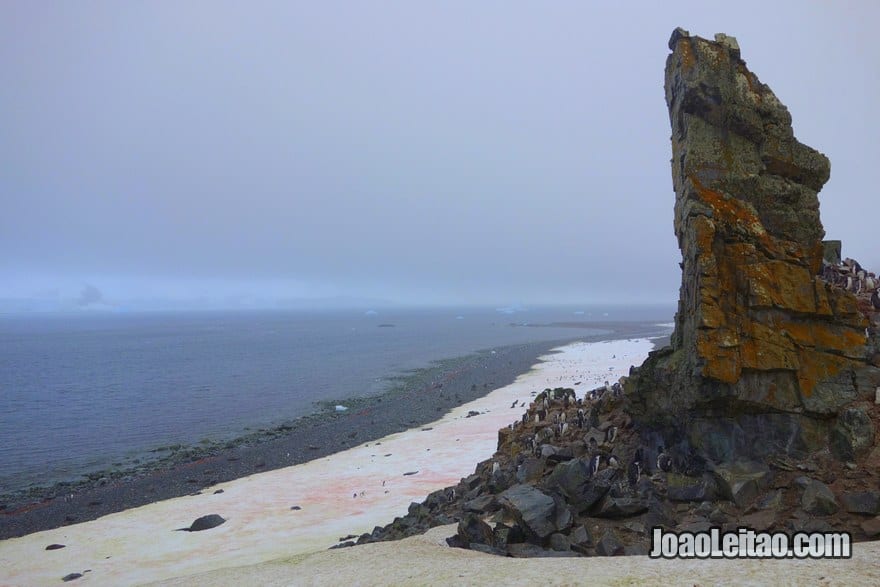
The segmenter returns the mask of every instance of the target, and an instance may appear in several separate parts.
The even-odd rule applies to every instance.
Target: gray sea
[[[0,315],[0,495],[32,485],[45,485],[101,470],[169,444],[195,444],[205,440],[224,440],[315,412],[319,402],[381,393],[389,388],[389,378],[443,359],[501,346],[536,341],[569,340],[602,333],[601,321],[671,321],[673,308],[531,308],[527,310],[460,309],[299,312],[292,311],[111,314]],[[545,326],[552,323],[598,321],[592,328]]]

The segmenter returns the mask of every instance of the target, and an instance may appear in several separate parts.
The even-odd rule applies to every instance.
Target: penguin
[[[528,414],[526,411],[522,416],[522,424],[526,424],[528,420]]]
[[[492,472],[492,476],[495,476],[500,473],[500,466],[498,462],[493,462]]]
[[[657,468],[663,472],[667,472],[671,471],[672,467],[672,460],[670,456],[666,453],[662,444],[659,448],[659,453],[657,459]]]
[[[634,460],[629,466],[627,472],[627,477],[629,482],[631,486],[636,486],[640,479],[641,471],[641,467],[640,462]]]
[[[564,437],[568,431],[569,425],[567,422],[563,422],[561,428],[561,436]]]
[[[515,408],[516,407],[519,400],[514,400],[514,401],[511,406],[511,408]]]
[[[612,390],[611,385],[610,385],[608,380],[607,379],[604,383],[604,388],[605,392],[611,392]]]
[[[875,310],[880,310],[880,294],[878,294],[878,290],[875,290],[872,295],[871,297],[871,301],[872,305]]]
[[[615,382],[612,386],[612,391],[613,397],[617,398],[621,397],[622,393],[622,388],[619,382]]]
[[[589,417],[588,426],[592,428],[597,428],[599,424],[599,407],[594,405],[591,409]]]
[[[601,462],[601,455],[597,454],[590,459],[589,464],[589,469],[591,477],[596,475],[599,469]]]
[[[585,414],[583,409],[581,408],[582,409],[578,409],[577,416],[577,425],[579,429],[582,429],[585,421]]]
[[[598,443],[596,439],[596,438],[591,436],[588,441],[588,447],[591,454],[596,452],[598,449]]]
[[[619,469],[620,468],[620,464],[619,459],[613,454],[607,457],[607,462],[609,466],[615,469]]]
[[[606,430],[605,435],[604,442],[607,444],[611,444],[615,441],[617,434],[617,426],[611,426]]]

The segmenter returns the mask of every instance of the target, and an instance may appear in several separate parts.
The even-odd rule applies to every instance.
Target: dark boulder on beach
[[[177,530],[193,532],[202,531],[214,528],[225,523],[226,519],[217,514],[211,514],[197,518],[188,528],[182,528]]]

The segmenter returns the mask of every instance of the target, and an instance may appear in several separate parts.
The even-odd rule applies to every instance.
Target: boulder
[[[801,501],[801,505],[806,512],[815,515],[823,516],[833,514],[837,512],[839,507],[835,496],[829,487],[823,483],[817,480],[811,480],[804,490]]]
[[[560,551],[562,552],[570,550],[570,542],[568,538],[564,534],[558,533],[551,534],[549,543],[551,548],[555,551]]]
[[[783,504],[783,493],[781,489],[778,489],[763,496],[757,501],[756,506],[759,509],[771,509],[776,510]]]
[[[218,514],[212,514],[200,517],[193,521],[191,525],[187,528],[181,528],[180,530],[192,532],[202,531],[214,528],[226,522],[226,520]]]
[[[476,543],[495,547],[495,537],[492,528],[478,516],[469,513],[465,515],[459,523],[457,529],[457,535],[463,545],[471,545]]]
[[[769,469],[763,463],[747,462],[736,462],[717,466],[714,472],[721,494],[741,507],[747,504],[756,498],[760,488],[766,487],[770,479]]]
[[[715,499],[715,485],[711,480],[704,477],[694,477],[673,473],[667,473],[667,498],[674,501],[703,501]]]
[[[587,549],[594,545],[592,537],[588,529],[583,525],[579,525],[572,530],[569,537],[571,548],[577,550],[582,553]]]
[[[531,486],[519,484],[504,491],[499,497],[500,503],[530,532],[540,539],[545,539],[556,530],[554,523],[554,512],[555,506],[553,498]]]
[[[478,513],[494,511],[497,507],[497,503],[494,495],[486,495],[470,500],[464,503],[463,507],[465,511]]]
[[[649,555],[649,550],[647,545],[642,543],[634,543],[636,544],[627,545],[624,549],[624,556],[645,556]]]
[[[613,530],[607,529],[597,543],[596,546],[596,553],[600,556],[614,556],[624,554],[625,548],[623,544],[617,537]]]
[[[550,489],[555,489],[559,491],[571,502],[576,502],[580,501],[585,489],[591,478],[589,468],[588,459],[581,459],[579,458],[558,464],[552,471],[547,480],[547,487]]]
[[[607,494],[594,514],[596,517],[613,518],[619,518],[635,516],[644,512],[648,509],[648,505],[645,500],[637,497],[613,497]]]
[[[528,457],[517,467],[515,475],[516,482],[520,484],[537,481],[541,478],[545,467],[545,460],[532,457]]]
[[[862,530],[868,538],[874,538],[880,534],[880,517],[876,517],[862,523],[860,526]]]
[[[842,411],[838,417],[837,421],[830,434],[830,446],[834,455],[841,460],[847,462],[852,461],[868,452],[872,446],[875,432],[874,426],[865,408],[848,408]]]
[[[571,510],[568,506],[565,500],[561,497],[554,495],[555,511],[554,524],[557,530],[561,532],[567,531],[572,525],[574,517]]]
[[[777,516],[775,511],[767,509],[764,509],[753,513],[740,518],[740,526],[760,532],[766,531],[772,528],[776,522]]]
[[[852,492],[842,493],[840,501],[847,512],[860,514],[875,515],[880,514],[880,492],[872,490],[868,491]]]
[[[607,468],[599,471],[586,485],[582,494],[573,497],[570,501],[570,506],[580,513],[590,508],[605,496],[614,484],[617,477],[617,471],[611,468]]]

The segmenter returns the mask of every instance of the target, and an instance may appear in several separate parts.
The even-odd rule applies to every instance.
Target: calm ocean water
[[[535,341],[573,339],[601,331],[554,327],[516,328],[509,323],[597,320],[671,320],[670,309],[646,308],[625,312],[594,308],[580,315],[569,309],[550,309],[504,314],[494,310],[454,309],[392,311],[274,312],[0,316],[0,495],[33,484],[48,484],[98,470],[162,445],[226,439],[314,412],[318,401],[380,393],[388,387],[387,377],[430,364],[434,360],[453,357],[496,346]]]

